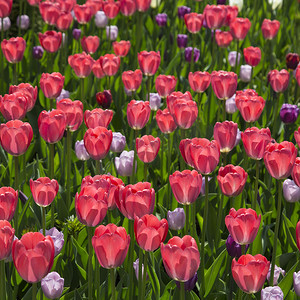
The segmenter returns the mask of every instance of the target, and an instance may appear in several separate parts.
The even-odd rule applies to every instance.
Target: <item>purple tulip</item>
[[[56,99],[57,103],[58,102],[63,99],[65,99],[70,97],[70,92],[66,90],[62,89],[62,90],[60,94]]]
[[[45,277],[41,280],[41,287],[44,294],[47,298],[52,299],[60,298],[60,297],[62,294],[64,286],[64,279],[56,272],[51,272]]]
[[[74,28],[76,29],[73,29],[72,35],[73,33],[73,37],[75,40],[79,40],[81,36],[81,29],[80,29]]]
[[[240,245],[234,241],[234,240],[229,233],[227,240],[226,241],[226,246],[228,254],[232,257],[239,258],[242,254],[242,249],[241,245]],[[250,245],[246,245],[246,253],[249,246]]]
[[[62,232],[58,231],[56,227],[54,227],[50,229],[45,231],[45,236],[50,236],[52,239],[54,243],[55,252],[55,256],[57,256],[61,251],[63,247],[64,243],[64,235]],[[40,232],[43,233],[43,231],[41,228]]]
[[[188,36],[184,34],[178,34],[177,37],[177,44],[179,48],[185,48],[187,46],[188,40]]]
[[[115,41],[117,39],[118,35],[118,27],[114,25],[110,25],[112,26],[106,26],[106,35],[107,39],[112,40],[110,41]]]
[[[113,132],[113,137],[110,149],[113,153],[114,152],[118,153],[123,151],[125,147],[126,143],[126,137],[124,136],[119,132]]]
[[[41,59],[43,56],[44,51],[42,47],[40,46],[34,46],[33,49],[33,57],[36,59]]]
[[[184,52],[185,58],[185,59],[187,62],[191,62],[192,53],[193,49],[192,47],[188,47],[186,48],[185,49],[185,54]],[[196,48],[194,48],[194,62],[197,62],[199,60],[200,56],[200,50]]]
[[[227,0],[217,0],[217,5],[225,5]]]
[[[252,67],[249,65],[241,65],[240,68],[240,78],[242,82],[246,82],[246,83],[251,81],[252,71]]]
[[[185,213],[183,208],[177,208],[173,211],[168,211],[167,215],[167,219],[168,223],[170,229],[175,230],[180,230],[184,228],[185,222]]]
[[[273,284],[276,285],[278,284],[278,280],[280,276],[280,275],[285,276],[285,271],[281,268],[276,265],[275,264],[274,277]],[[271,267],[271,263],[270,266],[267,276],[267,279],[270,284],[270,279]]]
[[[161,102],[161,98],[158,93],[150,93],[150,102],[148,99],[148,94],[146,97],[147,101],[149,101],[151,110],[153,111],[157,111],[161,106],[162,105]]]
[[[188,281],[184,282],[184,287],[185,291],[189,291],[193,290],[198,279],[197,272],[196,272],[194,276],[190,279]],[[176,284],[179,289],[180,289],[180,283],[179,281],[175,281]]]
[[[11,26],[11,22],[9,17],[5,17],[4,19],[3,17],[3,31],[7,31]],[[0,31],[2,31],[2,22],[0,17]]]
[[[228,57],[228,61],[231,67],[235,67],[236,62],[236,58],[237,52],[235,51],[231,51],[230,53],[229,51]],[[239,64],[240,63],[240,59],[241,55],[242,54],[238,53],[238,59],[237,63]]]
[[[89,159],[90,157],[84,145],[84,141],[82,140],[78,141],[76,141],[75,146],[75,152],[78,159],[84,161]]]
[[[30,24],[30,20],[28,15],[20,15],[22,16],[18,16],[17,19],[17,26],[24,30],[28,29],[28,28]]]
[[[300,297],[300,270],[298,273],[294,272],[293,275],[293,284],[295,292],[298,297]]]
[[[299,109],[297,105],[294,105],[285,103],[285,104],[282,105],[280,112],[280,117],[283,123],[293,123],[297,120],[299,113]]]
[[[117,171],[119,175],[124,176],[131,176],[132,174],[133,165],[134,155],[134,151],[132,150],[130,151],[123,151],[120,156],[115,158],[115,166]],[[136,171],[137,165],[136,163],[135,167],[135,171]]]
[[[283,300],[284,295],[280,287],[276,286],[270,286],[261,290],[261,300]]]
[[[157,14],[155,18],[156,22],[158,26],[162,27],[166,26],[168,17],[166,13],[161,13],[163,14]]]
[[[283,183],[283,195],[286,201],[292,203],[298,202],[300,199],[300,187],[297,186],[294,181],[290,179],[286,179]]]
[[[108,23],[108,19],[104,12],[102,11],[98,11],[95,15],[95,23],[96,27],[100,28],[104,28],[106,27]]]
[[[138,257],[134,263],[133,261],[133,267],[135,271],[135,274],[138,281],[139,279],[139,259]],[[142,264],[142,279],[144,275],[144,264]],[[148,272],[146,275],[146,280],[149,279]]]
[[[236,105],[235,100],[236,95],[234,94],[231,98],[227,99],[225,104],[226,110],[227,113],[232,114],[236,112],[238,110]]]
[[[183,19],[185,14],[187,14],[191,12],[191,8],[190,8],[186,6],[179,6],[178,9],[178,17],[181,19]]]

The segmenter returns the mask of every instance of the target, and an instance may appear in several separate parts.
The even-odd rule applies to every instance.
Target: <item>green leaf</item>
[[[155,299],[159,299],[160,297],[160,283],[156,274],[154,267],[151,266],[150,261],[149,259],[148,261],[148,266],[149,276],[153,290],[155,295]]]
[[[280,287],[283,292],[283,293],[285,297],[286,298],[292,286],[293,282],[293,274],[295,271],[298,264],[298,262],[296,262],[293,266],[287,273],[284,277],[280,282],[278,286]]]

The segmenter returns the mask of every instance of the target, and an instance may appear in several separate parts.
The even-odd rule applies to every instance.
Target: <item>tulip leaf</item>
[[[226,255],[226,250],[225,248],[215,260],[213,264],[210,267],[205,273],[205,297],[209,294],[213,286],[218,275],[224,259]]]
[[[151,263],[149,259],[148,261],[148,266],[149,276],[154,293],[155,297],[155,299],[159,299],[160,297],[160,283],[155,271],[154,267],[151,266]]]
[[[295,233],[295,229],[293,225],[290,221],[286,216],[284,213],[282,214],[286,230],[288,243],[290,247],[291,246],[293,250],[294,251],[298,251],[298,249],[296,243],[294,239]],[[291,231],[292,229],[293,233],[292,235]]]
[[[293,266],[287,273],[284,277],[280,282],[278,285],[281,289],[283,292],[285,298],[285,300],[292,286],[293,282],[293,274],[295,271],[298,264],[298,262],[296,262]]]
[[[88,254],[85,249],[80,246],[76,240],[77,239],[72,238],[73,245],[74,245],[77,250],[83,265],[84,270],[85,269],[87,268],[88,258]]]

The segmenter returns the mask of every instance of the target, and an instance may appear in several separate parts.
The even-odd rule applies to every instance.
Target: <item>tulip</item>
[[[11,22],[9,17],[6,17],[2,19],[3,21],[1,21],[1,17],[0,20],[0,31],[5,31],[9,30],[11,26]],[[2,22],[3,22],[3,30],[2,27]]]
[[[189,205],[195,202],[198,197],[199,196],[202,184],[202,176],[196,171],[185,170],[181,172],[177,171],[169,176],[170,185],[173,193],[178,203],[185,205]]]
[[[241,65],[240,68],[240,78],[242,82],[246,82],[246,83],[251,81],[252,77],[252,67],[249,65]]]
[[[174,91],[177,83],[177,78],[176,80],[175,76],[167,75],[160,75],[156,78],[155,83],[155,87],[159,95],[163,98],[165,98]]]
[[[18,91],[11,94],[7,94],[2,97],[0,95],[0,110],[2,114],[7,121],[19,119],[23,119],[25,116],[27,111],[28,105],[28,98],[29,100],[28,95],[21,91],[18,92]]]
[[[99,126],[94,128],[89,128],[86,132],[84,136],[84,144],[87,151],[93,160],[100,160],[104,158],[107,154],[110,148],[112,140],[112,131],[108,130],[104,127]]]
[[[76,141],[75,146],[75,153],[77,157],[79,160],[83,160],[84,161],[89,159],[90,157],[84,145],[84,141],[82,140],[80,141]]]
[[[70,92],[66,90],[62,89],[61,93],[60,94],[56,99],[56,102],[58,102],[62,100],[63,99],[71,98],[70,97]]]
[[[178,6],[178,16],[180,19],[184,19],[184,15],[187,14],[189,14],[191,12],[191,8],[186,6]]]
[[[100,63],[104,73],[107,76],[114,76],[117,72],[119,68],[120,64],[120,57],[116,56],[113,54],[107,54],[105,55],[100,57]]]
[[[295,271],[293,274],[293,284],[294,290],[297,296],[299,297],[300,295],[300,272],[296,273]]]
[[[163,13],[159,14],[158,13],[155,17],[156,22],[159,27],[162,27],[166,26],[168,17],[167,14]]]
[[[226,6],[227,10],[227,14],[224,26],[229,26],[232,21],[237,17],[239,9],[237,6],[228,5]]]
[[[230,24],[230,30],[232,35],[234,39],[239,40],[244,40],[251,26],[251,23],[248,18],[235,18]]]
[[[299,187],[300,183],[300,157],[297,157],[294,164],[292,171],[292,174],[291,174],[294,181],[297,186]]]
[[[68,62],[71,67],[74,71],[77,77],[78,76],[80,78],[84,78],[88,76],[91,73],[93,65],[94,65],[94,61],[92,57],[84,52],[80,54],[76,54],[68,57]]]
[[[149,95],[150,97],[149,104],[152,111],[157,111],[162,105],[162,100],[159,94],[157,93],[150,93]],[[146,98],[148,101],[148,94]]]
[[[110,90],[105,90],[102,92],[98,92],[96,95],[96,100],[99,105],[105,109],[108,109],[110,106],[112,102],[112,98]]]
[[[296,226],[296,240],[297,246],[300,252],[300,221],[299,221]]]
[[[232,6],[236,6],[238,9],[238,11],[241,11],[243,7],[243,0],[229,0],[229,5]]]
[[[112,26],[106,26],[106,35],[107,39],[111,41],[115,41],[117,39],[118,35],[118,27],[114,25],[110,25]]]
[[[186,48],[188,40],[188,36],[184,34],[178,34],[177,37],[177,44],[179,48]]]
[[[62,295],[64,287],[64,279],[56,272],[51,272],[45,277],[41,280],[41,287],[44,294],[47,298],[52,299],[60,298],[61,294]]]
[[[281,268],[276,265],[275,266],[274,273],[273,284],[276,285],[278,284],[278,280],[280,276],[280,275],[285,276],[285,274],[286,272]],[[270,284],[271,268],[271,264],[267,275],[267,279]]]
[[[228,230],[235,242],[241,245],[251,244],[254,240],[257,234],[261,221],[261,215],[257,216],[256,212],[250,208],[248,209],[242,208],[237,211],[233,208],[231,208],[229,214],[225,218],[225,223]]]
[[[33,135],[33,131],[31,126],[28,122],[23,123],[22,121],[18,120],[13,120],[6,123],[2,123],[0,126],[0,142],[4,150],[10,154],[14,156],[20,156],[26,152],[31,142]]]
[[[190,279],[188,281],[184,282],[184,289],[185,291],[189,291],[193,290],[198,280],[198,278],[197,271],[194,276]],[[182,287],[180,287],[180,283],[179,281],[175,281],[177,287],[180,288]]]
[[[46,236],[50,236],[52,239],[54,244],[55,252],[55,257],[60,253],[63,247],[64,243],[64,236],[63,232],[58,231],[57,228],[54,227],[50,229],[45,231]],[[43,229],[42,230],[41,228],[40,233],[42,233]]]
[[[15,38],[11,38],[8,40],[4,39],[1,43],[1,48],[4,55],[6,59],[9,63],[16,63],[20,62],[23,58],[26,47],[26,41],[21,37],[17,37]]]
[[[101,225],[95,229],[95,234],[92,239],[92,244],[98,260],[101,266],[107,269],[116,268],[122,265],[126,257],[130,243],[130,237],[126,231],[124,227],[118,227],[114,224],[109,224],[105,226]]]
[[[136,148],[139,159],[145,163],[149,163],[153,161],[156,157],[160,148],[160,140],[157,136],[157,139],[150,135],[145,135],[140,138],[136,138]]]
[[[42,47],[40,46],[35,46],[33,47],[33,51],[32,53],[34,58],[37,59],[41,59],[43,56],[44,51]]]
[[[150,214],[153,212],[155,200],[155,192],[153,188],[151,188],[151,184],[148,182],[139,182],[133,185],[128,185],[124,187],[119,185],[115,193],[115,198],[117,206],[120,211],[126,218],[130,219],[134,219],[136,216],[140,218],[146,214]]]
[[[147,214],[140,218],[135,217],[134,224],[134,231],[137,243],[144,251],[152,252],[159,248],[160,244],[164,241],[167,235],[168,231],[168,223],[166,219],[158,220],[157,216]]]
[[[161,253],[164,266],[167,273],[171,278],[177,281],[184,282],[188,281],[194,276],[199,267],[200,263],[200,256],[198,248],[195,240],[189,235],[186,235],[182,238],[176,236],[170,239],[166,245],[161,242]]]
[[[167,108],[162,111],[163,110],[158,110],[156,114],[156,118],[157,124],[162,133],[164,133],[168,134],[174,131],[177,127],[177,126],[172,116]]]
[[[0,253],[0,261],[7,259],[10,256],[13,242],[14,240],[14,236],[15,230],[11,227],[10,223],[6,220],[0,220],[0,246],[1,244]],[[159,243],[158,246],[159,248]]]
[[[262,33],[264,38],[267,39],[272,40],[277,34],[279,30],[280,26],[280,22],[276,20],[270,21],[272,20],[266,19],[264,19],[262,24],[261,27]]]
[[[259,63],[261,59],[261,51],[259,47],[254,47],[250,46],[252,47],[244,48],[243,50],[245,61],[247,64],[253,67],[257,66]]]
[[[148,101],[141,101],[131,100],[129,104],[127,106],[127,118],[129,126],[135,130],[139,130],[145,127],[146,123],[149,121],[150,113],[151,109]]]
[[[113,49],[116,55],[120,57],[126,57],[130,49],[131,45],[130,41],[121,41],[119,42],[113,42]]]
[[[120,9],[121,13],[125,16],[130,16],[134,14],[136,10],[136,1],[134,0],[120,0]]]
[[[232,257],[234,257],[239,258],[242,254],[242,246],[234,241],[234,240],[229,233],[227,240],[226,241],[226,247],[228,254]],[[247,250],[249,247],[249,245],[246,245],[246,247],[245,251],[247,252]]]
[[[196,48],[188,47],[184,49],[186,50],[185,51],[184,53],[185,59],[187,62],[191,62],[192,58],[192,53],[194,53],[193,58],[194,62],[197,62],[199,60],[200,56],[200,50]]]
[[[81,36],[81,29],[75,28],[74,28],[72,32],[73,37],[75,40],[79,40]]]
[[[76,4],[74,7],[74,13],[77,20],[80,24],[88,24],[92,17],[92,12],[90,8],[90,7],[85,4],[81,5]]]
[[[202,93],[209,87],[211,80],[211,75],[207,72],[202,72],[198,71],[194,73],[190,72],[188,78],[190,86],[193,91],[197,93]]]
[[[296,69],[298,65],[300,60],[299,55],[300,54],[294,53],[288,53],[286,56],[286,64],[288,69],[294,70]]]
[[[46,2],[40,2],[39,5],[39,10],[44,22],[50,25],[55,25],[56,22],[61,12],[60,4],[49,1],[44,1]]]
[[[136,7],[139,12],[145,12],[149,9],[151,2],[151,0],[136,0]]]
[[[98,60],[94,61],[94,63],[92,65],[92,71],[95,77],[99,78],[100,79],[106,76],[105,75],[105,74],[102,67],[101,63],[100,58]]]
[[[139,258],[137,258],[135,262],[134,261],[133,266],[137,280],[139,280]],[[142,264],[142,279],[144,275],[144,264]],[[146,274],[146,280],[148,280],[149,279],[148,272]]]
[[[230,98],[235,94],[237,87],[237,76],[236,74],[232,72],[218,71],[213,71],[211,75],[211,83],[213,90],[219,100],[226,100]]]
[[[95,15],[95,23],[96,27],[100,28],[104,28],[106,27],[108,23],[108,19],[103,11],[98,11]]]
[[[300,187],[297,186],[294,181],[290,179],[286,179],[283,183],[283,195],[286,201],[292,203],[298,202],[300,199]]]
[[[185,222],[185,213],[183,208],[177,208],[173,211],[168,211],[167,215],[167,219],[168,223],[170,229],[175,230],[180,230],[184,228]]]
[[[281,71],[275,70],[270,71],[268,75],[268,77],[270,84],[272,88],[276,93],[283,92],[288,88],[289,82],[289,73],[287,70],[283,69]]]
[[[270,286],[261,290],[261,300],[282,300],[284,299],[284,295],[280,287],[276,286]]]
[[[222,27],[223,26],[227,16],[227,8],[224,6],[210,5],[206,5],[206,6],[203,13],[207,24],[208,28],[213,29],[217,29]]]
[[[84,121],[88,129],[89,128],[93,128],[93,129],[99,126],[107,128],[109,125],[113,117],[113,111],[111,110],[105,109],[107,110],[102,110],[101,108],[98,108],[94,109],[92,111],[86,110],[84,114]]]
[[[127,90],[132,91],[136,91],[139,87],[141,85],[142,79],[142,74],[141,70],[138,69],[134,71],[124,71],[122,75],[122,80],[124,85]]]
[[[44,50],[51,53],[57,52],[62,42],[62,34],[61,32],[51,31],[46,31],[44,34],[40,33],[38,35],[40,43]]]
[[[100,40],[98,36],[90,36],[86,37],[84,36],[81,40],[81,44],[83,51],[84,51],[89,54],[92,54],[96,52],[99,46],[100,42]]]
[[[187,28],[188,31],[194,34],[200,31],[201,28],[203,23],[203,16],[202,14],[194,13],[187,13],[189,14],[185,14],[184,17],[185,24]]]
[[[296,141],[296,142],[300,148],[299,144],[300,146],[300,126],[294,133],[294,137]]]
[[[9,187],[1,187],[0,190],[0,220],[12,221],[17,205],[18,201],[18,191],[15,191],[13,188]]]
[[[231,67],[235,67],[236,66],[236,62],[239,66],[241,54],[236,52],[237,51],[231,51],[230,53],[229,51],[228,57],[228,61]],[[238,56],[238,58],[235,57]]]
[[[187,91],[183,94],[182,92],[174,92],[167,96],[167,105],[170,112],[173,116],[175,114],[174,105],[174,103],[178,100],[182,100],[185,102],[189,102],[187,101],[193,100],[192,97],[191,93]]]
[[[96,13],[96,12],[103,9],[103,5],[102,0],[87,0],[85,4],[91,9],[93,17]],[[60,0],[63,1],[65,0]]]
[[[231,43],[233,39],[232,34],[230,32],[224,31],[215,31],[215,39],[218,46],[223,48],[227,48]]]
[[[296,160],[297,150],[293,143],[285,141],[281,143],[270,143],[266,146],[264,155],[264,159],[265,165],[270,175],[276,179],[284,179],[290,176],[292,172],[293,167]]]
[[[43,73],[40,80],[40,86],[46,98],[53,99],[57,98],[61,93],[64,83],[65,77],[60,74],[61,73],[55,72],[50,74],[48,73]]]
[[[9,16],[10,15],[13,3],[13,0],[4,0],[6,1],[1,0],[0,3],[0,18],[4,18]]]
[[[110,151],[118,153],[123,151],[125,147],[126,143],[126,137],[124,136],[119,132],[113,132],[113,137],[110,149]]]
[[[120,156],[121,157],[115,157],[115,166],[118,174],[122,176],[131,176],[133,172],[133,166],[134,154],[134,150],[130,151],[123,151]],[[135,164],[135,172],[136,170],[137,164]]]
[[[37,87],[34,87],[32,86],[28,83],[22,83],[17,86],[13,85],[9,87],[9,94],[12,94],[16,92],[21,92],[26,94],[27,102],[27,112],[30,111],[31,111],[35,104],[37,97]]]
[[[73,20],[73,17],[71,13],[69,12],[61,12],[56,22],[56,27],[61,31],[67,31],[70,27]]]
[[[119,13],[120,7],[120,3],[119,1],[115,2],[114,0],[108,0],[103,2],[103,10],[108,19],[114,19],[117,15]]]
[[[144,75],[149,76],[153,76],[156,72],[160,64],[161,60],[160,54],[159,50],[158,52],[151,51],[149,52],[145,51],[141,51],[143,52],[138,53],[138,61],[140,68]]]
[[[231,268],[232,270],[232,275],[235,281],[241,290],[249,294],[253,294],[259,291],[263,286],[269,269],[270,263],[265,257],[259,254],[254,256],[247,254],[242,256],[237,260],[233,259]]]
[[[30,283],[36,283],[40,281],[50,271],[53,264],[54,256],[54,244],[52,239],[50,236],[44,237],[41,233],[37,232],[29,232],[24,234],[20,240],[15,240],[13,244],[12,251],[12,255],[14,264],[20,276],[26,281]],[[38,264],[36,263],[38,260]]]
[[[280,117],[283,123],[288,123],[286,124],[295,123],[298,117],[299,113],[299,109],[297,105],[287,104],[289,103],[284,103],[281,108],[280,111]]]
[[[22,16],[18,16],[17,19],[16,24],[17,22],[17,26],[24,30],[27,30],[29,26],[30,22],[29,16],[27,15],[20,15]]]
[[[227,99],[225,105],[226,113],[231,114],[235,113],[238,110],[236,105],[235,100],[236,95],[233,95],[231,98]]]
[[[234,148],[236,140],[238,128],[238,124],[235,123],[231,121],[226,121],[222,123],[218,122],[217,122],[214,127],[214,138],[218,143],[220,147],[220,152],[224,152],[227,153],[231,151]]]

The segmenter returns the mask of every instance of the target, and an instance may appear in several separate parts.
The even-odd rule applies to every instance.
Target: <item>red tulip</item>
[[[94,65],[94,61],[92,57],[84,52],[82,53],[73,55],[68,57],[68,62],[71,67],[79,78],[83,78],[87,77],[91,73],[93,65]]]
[[[108,176],[109,175],[96,175],[93,177],[92,177],[88,175],[82,179],[81,186],[81,190],[82,190],[86,187],[92,187],[96,189],[102,188],[100,189],[102,189],[108,194],[110,187],[110,180]]]
[[[21,92],[26,94],[27,96],[27,105],[28,103],[27,112],[30,111],[31,111],[35,104],[37,97],[37,87],[34,87],[32,86],[28,83],[22,83],[17,86],[12,85],[12,86],[9,87],[9,94],[11,94],[17,92]]]
[[[33,136],[33,132],[32,128],[30,124],[25,122],[25,123],[19,120],[13,120],[6,123],[2,123],[0,126],[0,141],[2,146],[5,151],[14,156],[20,156],[26,152],[31,142]]]
[[[13,188],[9,187],[1,187],[0,190],[0,220],[5,220],[10,221],[13,219],[15,211],[17,206],[18,200],[18,191],[15,191]],[[2,248],[1,246],[0,249]]]
[[[53,241],[51,237],[49,236],[44,237],[42,233],[36,232],[29,232],[24,234],[20,240],[14,240],[12,248],[12,256],[14,264],[20,276],[26,281],[30,283],[36,283],[40,281],[51,270],[53,263],[55,250]]]
[[[120,9],[121,13],[125,16],[129,16],[133,15],[136,10],[136,4],[135,0],[120,0]]]
[[[128,91],[135,91],[140,87],[142,80],[143,76],[141,71],[142,70],[138,69],[134,71],[124,71],[122,74],[122,80],[125,87]]]
[[[291,176],[292,176],[293,179],[296,184],[296,185],[300,186],[300,157],[297,157],[294,164]]]
[[[0,97],[0,110],[2,114],[7,121],[12,120],[18,119],[22,119],[25,117],[27,110],[28,106],[28,102],[26,94],[21,92],[14,92],[16,93],[9,94],[5,94],[4,97]]]
[[[61,74],[57,72],[55,72],[50,74],[48,73],[43,73],[40,80],[40,86],[46,98],[53,99],[57,98],[61,93],[64,83],[65,77]]]
[[[134,219],[136,216],[140,218],[146,214],[150,214],[153,212],[155,201],[155,192],[153,188],[151,188],[151,183],[147,182],[138,182],[137,184],[124,186],[119,185],[116,190],[115,194],[115,198],[117,206],[120,211],[126,218],[130,219]]]
[[[235,18],[230,24],[230,28],[232,36],[236,39],[239,40],[244,40],[251,26],[251,23],[248,18]]]
[[[82,124],[83,118],[83,105],[81,101],[77,100],[73,101],[70,99],[63,99],[58,102],[57,103],[57,109],[61,110],[65,113],[66,121],[67,128],[72,132],[76,131],[80,126]]]
[[[92,111],[86,110],[84,114],[84,119],[85,123],[88,128],[94,128],[99,126],[107,128],[109,125],[113,117],[113,111],[108,109],[104,110],[101,109],[101,108],[98,108],[94,109]]]
[[[169,176],[169,180],[172,191],[178,203],[185,205],[189,205],[195,202],[200,194],[202,183],[202,175],[197,172],[198,171],[192,170],[193,171],[187,170],[181,171],[183,172],[176,171]]]
[[[136,138],[136,148],[139,159],[145,163],[149,163],[153,161],[156,157],[160,148],[160,140],[157,136],[157,139],[150,135],[145,135],[140,138]]]
[[[116,268],[122,265],[126,257],[130,243],[130,237],[126,231],[124,227],[118,227],[114,224],[109,224],[105,226],[101,225],[95,229],[95,234],[92,239],[92,244],[97,257],[99,262],[102,267],[107,269]]]
[[[85,4],[81,5],[76,4],[74,7],[74,13],[77,20],[80,24],[86,24],[91,20],[92,16],[93,15],[91,10],[90,7]]]
[[[253,159],[258,160],[262,159],[267,145],[272,140],[271,135],[269,128],[265,128],[259,129],[255,127],[251,127],[253,128],[248,128],[243,132],[241,134],[241,138],[243,142],[244,148],[248,156]]]
[[[200,254],[197,245],[196,241],[190,235],[186,235],[182,238],[176,236],[170,239],[167,244],[160,243],[161,253],[164,266],[167,273],[171,278],[177,281],[183,282],[187,281],[193,277],[197,271],[200,265]]]
[[[137,243],[144,251],[152,252],[159,248],[161,243],[164,242],[168,232],[168,223],[166,219],[159,220],[156,216],[147,214],[140,218],[135,217],[134,224],[134,231]]]
[[[85,4],[86,5],[91,9],[92,15],[95,15],[100,9],[102,12],[103,8],[103,1],[101,0],[87,0]]]
[[[195,73],[190,72],[188,78],[190,86],[194,92],[201,93],[202,93],[209,87],[211,80],[211,75],[207,72],[196,71]]]
[[[221,47],[227,48],[231,43],[233,39],[231,32],[223,31],[215,31],[215,39],[217,43],[218,46]]]
[[[0,3],[0,18],[4,18],[9,16],[11,12],[13,1],[14,0],[1,0]]]
[[[237,87],[237,76],[238,75],[233,72],[217,71],[213,71],[211,75],[211,83],[213,90],[219,100],[226,100],[230,98],[235,94]]]
[[[219,162],[220,152],[219,144],[214,140],[210,141],[204,138],[195,138],[189,139],[181,140],[179,147],[181,154],[184,158],[185,162],[197,170],[202,174],[207,175],[213,172]]]
[[[216,29],[220,28],[225,25],[224,24],[227,16],[227,10],[226,6],[222,5],[206,5],[203,14],[206,21],[207,27],[211,29]]]
[[[100,79],[106,76],[105,75],[105,74],[103,70],[101,65],[100,58],[98,60],[94,61],[93,65],[92,66],[92,71],[94,75],[95,76]]]
[[[139,130],[145,127],[145,126],[149,120],[150,114],[151,109],[150,108],[149,101],[141,101],[131,100],[129,104],[127,106],[127,118],[129,126],[135,130]]]
[[[285,179],[290,176],[296,159],[297,154],[297,150],[293,143],[285,141],[281,143],[270,143],[266,146],[264,155],[264,159],[265,165],[270,175],[276,179]]]
[[[76,5],[76,0],[56,0],[56,2],[60,4],[60,9],[64,12],[71,12],[73,10],[75,3]]]
[[[254,256],[247,254],[242,256],[237,260],[233,259],[231,268],[232,270],[232,275],[239,288],[245,292],[249,294],[253,294],[261,290],[263,286],[267,276],[270,266],[270,262],[263,256],[259,254]]]
[[[56,21],[56,27],[61,31],[67,31],[70,27],[73,20],[73,17],[71,13],[69,12],[61,12],[57,20]]]
[[[7,259],[10,255],[11,254],[12,246],[14,239],[14,235],[15,231],[11,226],[9,222],[5,220],[0,220],[0,261]],[[1,6],[1,2],[0,4]]]
[[[36,180],[34,180],[30,179],[30,188],[33,198],[37,205],[41,206],[42,207],[46,207],[50,205],[52,203],[58,192],[59,187],[58,183],[55,179],[51,179],[47,177],[41,177]]]
[[[220,152],[228,153],[229,152],[234,148],[236,140],[236,138],[238,130],[238,124],[231,121],[226,121],[221,123],[217,122],[214,127],[214,138],[218,143],[220,147]]]
[[[300,127],[298,127],[297,131],[294,132],[294,137],[299,148],[300,146]]]
[[[230,23],[237,17],[238,13],[238,7],[236,6],[230,6],[228,5],[226,6],[227,10],[227,14],[224,24],[226,26],[230,26]]]
[[[107,154],[110,148],[110,147],[112,140],[112,131],[108,130],[104,127],[99,126],[94,128],[89,128],[86,132],[84,136],[84,144],[87,151],[90,156],[95,160],[100,160],[104,158]]]
[[[98,92],[96,95],[96,100],[97,102],[102,108],[107,109],[109,108],[112,102],[112,96],[110,90],[105,90],[102,92]]]
[[[167,96],[167,106],[169,110],[169,111],[173,116],[175,113],[174,108],[174,104],[176,100],[183,100],[186,102],[193,100],[192,97],[191,93],[188,91],[183,94],[182,92],[174,92]]]
[[[218,182],[219,185],[223,194],[229,197],[235,197],[239,195],[243,191],[248,175],[243,168],[229,164],[224,167],[220,167],[217,178]]]
[[[298,53],[291,53],[291,52],[286,55],[286,63],[287,69],[291,70],[295,70],[297,67],[300,61],[300,57]]]
[[[265,100],[260,96],[247,96],[243,91],[242,93],[238,93],[236,94],[235,103],[243,118],[246,122],[254,122],[258,120],[265,106]]]
[[[163,110],[163,111],[159,109],[156,114],[156,118],[157,124],[162,133],[168,134],[174,131],[177,127],[177,126],[172,116],[167,108]]]
[[[128,53],[130,49],[131,45],[130,41],[125,41],[123,40],[119,42],[116,41],[112,43],[114,52],[117,56],[123,57],[127,56]]]
[[[4,39],[1,43],[1,48],[4,55],[6,59],[9,63],[16,63],[20,62],[23,58],[26,47],[26,41],[21,37],[17,37],[15,38],[11,38],[8,40]]]
[[[261,59],[261,51],[259,47],[254,47],[250,46],[252,47],[244,48],[243,50],[245,61],[247,64],[253,67],[257,66],[259,63]]]
[[[204,17],[203,16],[202,14],[194,13],[187,13],[189,14],[185,14],[184,17],[185,24],[187,28],[188,31],[194,34],[195,33],[199,32],[202,26]]]
[[[40,2],[39,5],[39,10],[44,22],[50,25],[55,25],[59,16],[61,12],[61,8],[59,3],[57,3],[50,1],[46,1],[44,2]]]
[[[136,7],[138,11],[143,12],[147,11],[149,9],[151,2],[151,0],[136,0]]]
[[[161,60],[160,54],[159,50],[158,52],[151,51],[149,52],[145,51],[141,51],[143,52],[138,53],[138,61],[140,68],[144,75],[149,76],[153,76],[156,72],[160,64]]]
[[[296,226],[296,238],[297,246],[300,252],[300,222],[299,220]]]
[[[105,55],[100,57],[100,63],[104,72],[106,76],[112,76],[116,74],[120,66],[120,57],[116,56],[113,54],[107,54]]]
[[[120,3],[119,1],[115,2],[114,0],[105,0],[107,1],[103,1],[103,10],[106,16],[110,19],[114,19],[117,15],[119,13],[120,7]]]
[[[177,78],[176,80],[175,76],[167,75],[160,75],[156,78],[155,83],[155,87],[159,95],[163,98],[167,97],[170,94],[174,91],[177,83]]]
[[[51,31],[46,31],[44,34],[40,33],[38,35],[41,46],[48,52],[53,53],[57,52],[60,46],[61,46],[62,38],[62,34],[61,32]]]
[[[81,40],[81,44],[83,51],[84,51],[89,54],[92,54],[96,52],[99,46],[100,42],[100,40],[98,36],[89,36],[85,37],[85,35]]]
[[[287,70],[283,69],[281,71],[275,70],[270,71],[268,75],[268,77],[270,84],[272,88],[276,93],[280,92],[284,92],[288,87],[289,83],[289,73]]]
[[[300,65],[298,65],[297,69],[296,67],[295,76],[296,80],[299,86],[300,86]]]
[[[55,109],[49,112],[45,111],[45,110],[41,112],[39,116],[38,121],[39,132],[41,136],[46,142],[51,144],[56,143],[63,137],[65,129],[66,129],[66,117],[63,111],[58,109]]]
[[[262,33],[264,38],[267,39],[271,40],[272,39],[276,36],[279,30],[280,26],[280,22],[276,20],[270,21],[272,20],[264,19],[261,27]]]
[[[109,188],[108,182],[103,188],[101,187],[97,188],[92,185],[87,186],[81,189],[80,194],[76,193],[75,200],[75,209],[77,216],[78,220],[83,224],[87,226],[92,227],[99,225],[102,222],[106,215],[108,207],[107,204],[107,200]]]

